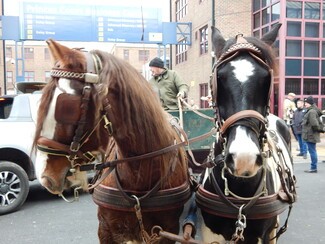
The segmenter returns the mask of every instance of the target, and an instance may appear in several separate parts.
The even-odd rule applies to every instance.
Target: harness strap
[[[237,199],[246,201],[246,203],[243,209],[246,215],[248,213],[250,209],[256,202],[261,195],[264,194],[263,187],[264,187],[263,182],[264,184],[264,179],[266,171],[266,170],[263,166],[263,174],[260,180],[259,185],[253,197],[249,199],[245,199],[241,197],[237,196],[233,196]],[[211,177],[212,175],[212,181],[214,189],[218,192],[217,193],[220,197],[220,199],[224,201],[227,205],[236,209],[237,209],[237,213],[240,207],[241,206],[238,206],[231,201],[229,197],[225,196],[225,195],[220,188],[219,184],[217,182],[214,174],[212,172]]]
[[[207,138],[216,133],[216,129],[214,129],[209,132],[200,136],[192,138],[187,141],[183,141],[176,144],[171,145],[159,150],[140,155],[127,158],[117,159],[114,160],[96,164],[89,164],[81,165],[79,169],[81,170],[79,171],[101,170],[108,167],[113,167],[120,163],[130,162],[153,157],[166,153],[182,146],[190,144],[204,139]]]
[[[71,153],[69,145],[66,145],[44,137],[39,137],[37,141],[37,149],[48,154],[58,156],[62,156],[69,157],[70,153]],[[90,152],[88,151],[84,153],[80,149],[76,154],[77,157],[74,159],[81,159],[86,162],[89,163],[95,160],[96,157]]]
[[[237,219],[238,215],[238,210],[242,205],[247,204],[247,201],[231,197],[227,197],[228,200],[233,203],[236,207],[229,208],[229,207],[224,201],[221,196],[210,192],[204,189],[203,186],[200,186],[196,194],[196,200],[200,208],[209,213],[216,216],[228,218]],[[280,199],[278,194],[274,194],[258,198],[255,203],[251,206],[250,210],[247,214],[247,219],[265,219],[274,217],[278,215],[287,209],[288,203]]]
[[[246,118],[253,118],[257,119],[264,124],[265,124],[265,118],[258,112],[254,110],[244,110],[234,114],[231,116],[225,121],[220,129],[220,133],[223,135],[225,134],[229,127],[239,120]]]
[[[153,195],[149,198],[143,199],[141,203],[142,212],[157,211],[172,209],[177,208],[184,205],[191,195],[191,190],[188,183],[186,182],[180,186],[174,188],[163,190],[159,190]],[[94,202],[98,205],[106,208],[111,209],[130,212],[134,212],[134,203],[137,203],[133,197],[132,203],[126,199],[124,195],[120,190],[116,188],[110,187],[100,184],[94,189],[93,198]],[[135,195],[139,196],[146,194],[146,192],[139,192],[124,190],[128,196]]]

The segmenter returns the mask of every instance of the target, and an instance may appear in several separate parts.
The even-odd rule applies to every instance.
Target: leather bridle
[[[212,171],[210,174],[213,188],[217,194],[209,192],[200,186],[197,193],[197,201],[201,208],[214,215],[235,218],[239,218],[237,222],[242,223],[242,217],[245,217],[245,226],[246,224],[246,218],[243,213],[250,211],[251,215],[250,218],[257,219],[263,219],[273,217],[284,211],[289,203],[291,211],[291,205],[295,200],[295,181],[291,171],[287,172],[288,184],[283,173],[286,164],[282,151],[275,145],[274,138],[271,138],[272,131],[268,131],[268,125],[267,116],[269,113],[269,103],[267,106],[265,115],[253,110],[243,110],[232,115],[225,120],[220,115],[217,100],[217,85],[218,83],[217,70],[224,64],[231,61],[243,52],[247,53],[255,60],[268,70],[271,80],[267,99],[270,101],[270,96],[273,84],[273,70],[264,59],[260,49],[245,39],[241,34],[236,36],[237,41],[225,52],[220,56],[214,65],[211,76],[211,90],[214,103],[213,105],[216,112],[216,123],[218,131],[218,141],[215,145],[209,156],[216,166],[219,162],[224,164],[222,169],[221,176],[225,184],[225,188],[224,193],[220,188]],[[252,130],[259,138],[260,146],[264,160],[262,167],[263,173],[259,184],[254,196],[247,198],[240,197],[231,192],[227,185],[227,180],[224,173],[225,170],[231,174],[225,162],[225,147],[229,130],[231,128],[239,125],[244,126]],[[265,164],[266,158],[272,157],[276,163],[278,173],[280,178],[282,189],[274,194],[267,196],[266,182],[266,168]],[[242,225],[241,230],[238,226],[234,235],[240,236],[245,228]],[[286,230],[287,221],[276,236],[276,238]],[[248,122],[254,118],[259,124]],[[289,210],[287,219],[291,213]]]
[[[87,68],[86,72],[75,72],[70,70],[55,68],[51,69],[51,76],[55,78],[63,78],[76,80],[84,82],[82,93],[80,97],[81,102],[80,107],[80,117],[77,123],[77,127],[70,146],[51,139],[43,137],[39,137],[37,141],[37,149],[50,155],[61,156],[67,157],[71,163],[72,168],[77,167],[79,160],[88,163],[94,161],[97,157],[88,151],[84,152],[81,150],[82,146],[86,143],[95,130],[103,119],[105,123],[104,126],[110,134],[112,130],[111,125],[105,114],[101,118],[93,130],[89,132],[85,131],[88,108],[92,89],[92,84],[99,84],[99,74],[102,68],[101,62],[99,58],[96,54],[89,52],[84,52],[87,62]]]
[[[236,36],[236,43],[229,47],[229,49],[220,56],[214,65],[212,70],[211,79],[211,84],[213,84],[214,89],[212,89],[212,97],[215,102],[214,107],[216,110],[216,123],[220,130],[220,134],[223,138],[221,139],[224,140],[224,137],[229,128],[233,126],[235,123],[238,125],[240,120],[254,118],[261,122],[261,126],[264,127],[259,129],[266,131],[265,130],[265,123],[267,123],[266,117],[269,112],[269,103],[266,109],[266,115],[264,116],[257,112],[253,110],[244,110],[234,114],[224,121],[221,117],[219,111],[217,101],[217,93],[218,85],[217,71],[219,67],[228,62],[229,62],[242,53],[246,52],[268,70],[271,78],[269,87],[268,91],[268,101],[270,101],[270,96],[273,84],[273,69],[269,65],[263,58],[261,50],[257,47],[251,43],[248,43],[246,39],[240,34]]]

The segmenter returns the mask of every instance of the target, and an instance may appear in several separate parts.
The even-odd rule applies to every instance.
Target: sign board
[[[0,16],[1,25],[2,29],[1,29],[2,31],[0,39],[3,40],[18,40],[20,39],[19,32],[19,20],[18,16]]]
[[[36,1],[22,1],[20,16],[21,32],[21,40],[45,40],[49,38],[65,41],[106,42],[143,43],[162,43],[162,9],[153,5],[146,6],[136,5],[138,6],[113,5],[109,5],[109,1],[102,1],[94,3],[91,1],[80,3],[60,3]]]

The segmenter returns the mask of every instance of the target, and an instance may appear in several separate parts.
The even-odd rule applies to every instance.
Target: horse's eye
[[[225,158],[225,161],[228,166],[229,168],[229,166],[233,166],[234,164],[234,156],[233,158],[234,154],[232,153],[228,153]]]
[[[262,164],[263,166],[263,158],[261,154],[258,154],[256,160],[257,165],[261,166]]]

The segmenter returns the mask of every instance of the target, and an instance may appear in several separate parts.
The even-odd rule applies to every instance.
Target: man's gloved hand
[[[183,98],[181,99],[185,98],[185,93],[186,92],[182,91],[178,93],[177,96],[178,97]]]

